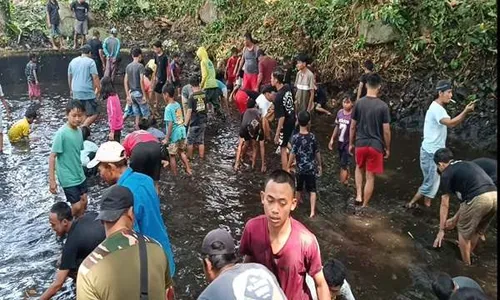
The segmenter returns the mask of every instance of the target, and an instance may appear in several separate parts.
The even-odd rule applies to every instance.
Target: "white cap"
[[[102,144],[97,151],[95,156],[93,160],[92,160],[87,164],[87,168],[91,169],[98,165],[98,164],[102,162],[109,163],[113,163],[121,161],[125,158],[125,152],[124,154],[125,148],[121,144],[115,141],[109,141]]]
[[[110,29],[110,33],[115,34],[117,33],[117,29],[114,27]]]

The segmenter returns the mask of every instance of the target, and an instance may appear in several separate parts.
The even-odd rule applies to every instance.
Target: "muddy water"
[[[408,211],[401,207],[412,195],[420,183],[421,177],[418,165],[420,135],[401,132],[394,133],[391,156],[386,165],[386,173],[377,179],[375,192],[371,203],[372,209],[365,217],[356,216],[346,207],[346,201],[354,195],[354,190],[341,187],[337,182],[338,163],[336,153],[327,152],[327,141],[332,129],[333,118],[327,116],[315,118],[312,129],[318,136],[325,165],[323,175],[318,182],[319,192],[318,215],[313,221],[308,219],[308,204],[301,205],[293,215],[316,234],[320,244],[323,260],[334,257],[344,262],[349,271],[348,278],[357,299],[433,299],[430,285],[433,272],[444,271],[454,276],[460,275],[472,277],[479,282],[493,299],[497,299],[497,232],[496,225],[491,227],[486,240],[477,250],[478,260],[471,268],[462,266],[457,248],[450,242],[438,251],[431,249],[438,222],[438,202],[429,211],[419,210]],[[64,121],[63,107],[68,98],[67,85],[63,83],[42,87],[43,101],[40,110],[41,120],[36,125],[30,142],[12,147],[7,141],[0,162],[0,299],[21,299],[33,295],[40,295],[50,284],[55,272],[55,263],[63,245],[50,230],[47,213],[54,202],[64,200],[62,190],[55,197],[48,192],[48,158],[52,136]],[[164,171],[161,181],[161,209],[170,234],[178,270],[175,279],[178,299],[194,299],[206,285],[198,255],[202,239],[209,230],[219,227],[228,227],[239,240],[246,220],[263,212],[258,198],[265,176],[246,170],[235,173],[232,169],[238,124],[235,116],[222,126],[209,126],[206,139],[208,154],[205,163],[193,162],[195,175],[191,178],[182,175],[176,178]],[[14,120],[20,118],[29,105],[24,85],[9,85],[4,87],[7,98],[13,105]],[[104,185],[98,178],[90,180],[89,209],[94,210]],[[93,128],[93,140],[100,144],[106,137],[106,121],[101,118]],[[489,154],[477,153],[456,143],[453,148],[458,157],[469,159]],[[275,147],[267,145],[269,170],[279,167],[279,157],[274,153]],[[75,294],[69,279],[63,290],[55,299],[73,299]],[[446,238],[455,239],[457,233],[448,233]],[[129,122],[126,132],[132,130]]]

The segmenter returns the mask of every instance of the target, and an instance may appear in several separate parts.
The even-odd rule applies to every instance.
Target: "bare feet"
[[[310,218],[314,218],[315,217],[315,213],[313,212],[312,211],[309,217]]]
[[[267,167],[264,163],[261,168],[261,172],[264,173],[267,171]]]
[[[424,204],[426,207],[430,207],[431,205],[431,199],[427,198],[424,198]]]
[[[162,164],[163,168],[167,168],[170,164],[168,161],[162,160]]]
[[[408,202],[410,203],[405,204],[405,207],[409,209],[417,208],[419,206],[415,203],[414,203]]]

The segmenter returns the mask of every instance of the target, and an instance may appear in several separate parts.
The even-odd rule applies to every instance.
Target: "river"
[[[308,219],[308,202],[299,206],[292,215],[305,224],[318,237],[323,261],[334,257],[344,262],[349,272],[347,278],[357,299],[433,299],[430,283],[436,271],[448,272],[453,276],[468,276],[478,281],[492,299],[497,299],[497,224],[490,227],[486,243],[481,243],[477,250],[478,260],[469,268],[461,263],[458,248],[448,241],[440,250],[431,249],[438,222],[439,201],[435,201],[429,211],[418,209],[408,211],[401,206],[410,199],[420,183],[421,175],[418,163],[420,135],[401,131],[393,132],[391,156],[386,165],[386,172],[377,178],[370,212],[365,216],[356,216],[346,207],[346,201],[354,195],[354,189],[343,188],[337,181],[338,167],[337,154],[327,150],[327,142],[333,128],[333,117],[322,116],[314,118],[312,129],[319,139],[324,163],[324,173],[318,183],[319,193],[317,218]],[[7,141],[0,162],[0,299],[28,299],[28,295],[40,295],[50,284],[55,273],[55,264],[63,245],[51,230],[48,221],[48,212],[53,202],[65,200],[62,190],[55,196],[48,191],[48,160],[52,136],[64,122],[64,105],[69,97],[66,82],[58,82],[47,85],[42,81],[43,100],[30,142],[13,147]],[[207,129],[207,161],[193,163],[194,176],[190,178],[181,174],[177,179],[164,170],[161,180],[161,210],[171,238],[177,266],[175,281],[177,299],[194,299],[206,285],[201,264],[198,258],[202,240],[207,232],[218,227],[228,227],[236,239],[240,239],[245,222],[250,218],[263,213],[259,196],[264,180],[263,174],[246,170],[234,172],[232,168],[237,140],[238,123],[233,116],[222,126],[214,126]],[[7,98],[12,105],[14,120],[20,119],[30,104],[24,84],[3,85]],[[105,184],[97,177],[89,181],[89,210],[96,210],[98,201]],[[100,118],[94,127],[91,139],[99,144],[105,140],[107,133],[106,118]],[[451,145],[457,157],[471,159],[485,155],[455,143]],[[275,146],[267,145],[268,170],[279,168],[279,156],[274,154]],[[54,299],[73,299],[72,281],[68,280],[63,289]],[[124,134],[131,131],[133,120],[129,119]],[[456,232],[447,233],[447,238],[456,240]]]

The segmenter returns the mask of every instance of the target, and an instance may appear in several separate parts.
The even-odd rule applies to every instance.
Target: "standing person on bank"
[[[446,146],[447,130],[456,126],[463,122],[468,114],[474,110],[474,103],[469,103],[459,115],[452,119],[448,114],[444,107],[452,100],[452,86],[450,82],[446,80],[441,80],[437,83],[436,90],[438,94],[437,99],[432,102],[427,111],[425,117],[423,135],[423,139],[420,151],[420,165],[423,176],[423,182],[410,202],[405,205],[409,208],[414,208],[416,202],[423,198],[426,207],[430,207],[432,199],[435,197],[439,187],[439,176],[437,172],[437,167],[434,161],[434,155],[437,150]]]
[[[257,41],[253,39],[251,33],[247,32],[244,36],[245,40],[244,44],[245,44],[243,51],[242,57],[238,66],[235,70],[235,76],[243,69],[244,71],[242,89],[246,89],[258,92],[258,77],[259,71],[258,50]]]
[[[160,101],[163,97],[162,91],[163,87],[167,82],[167,78],[169,62],[169,59],[167,55],[164,51],[161,41],[156,41],[153,45],[153,50],[155,54],[155,60],[156,68],[152,68],[154,72],[153,80],[152,84],[154,87],[155,96],[154,107],[154,115],[156,118],[156,114],[159,114],[159,109],[158,104],[159,106]]]
[[[358,100],[361,98],[366,96],[367,90],[367,77],[374,72],[374,68],[375,68],[373,61],[369,59],[364,62],[364,63],[362,68],[364,72],[361,76],[359,80],[359,83],[357,91],[357,96],[356,100]]]
[[[141,118],[149,118],[151,114],[148,102],[147,92],[144,77],[145,79],[145,68],[141,61],[143,57],[141,48],[136,47],[131,50],[131,55],[133,60],[126,68],[124,80],[124,86],[127,97],[127,104],[132,107],[132,110],[135,117],[134,129],[139,130],[139,122]]]
[[[381,86],[381,78],[378,74],[374,73],[367,76],[367,92],[366,96],[356,101],[352,115],[349,139],[349,150],[350,154],[355,154],[356,168],[355,173],[356,195],[356,205],[362,205],[362,207],[367,207],[373,193],[374,188],[375,174],[381,174],[384,170],[384,159],[389,158],[390,152],[391,133],[390,126],[390,112],[387,104],[378,98],[378,94]],[[365,184],[363,187],[363,175],[365,175]]]
[[[58,50],[64,48],[64,39],[61,33],[60,26],[59,4],[57,0],[49,0],[46,7],[47,9],[47,25],[50,30],[50,41],[54,50]],[[56,38],[58,40],[59,48],[56,44]]]
[[[73,13],[75,18],[74,31],[74,43],[73,48],[77,50],[78,37],[80,34],[81,38],[81,44],[82,48],[86,41],[86,36],[88,33],[88,15],[90,7],[86,0],[76,0],[72,2],[70,7]]]
[[[121,43],[117,36],[117,29],[113,27],[110,31],[111,35],[104,40],[103,45],[103,51],[105,55],[106,59],[105,70],[104,76],[109,76],[113,82],[116,74],[117,66],[117,59],[120,53]]]

